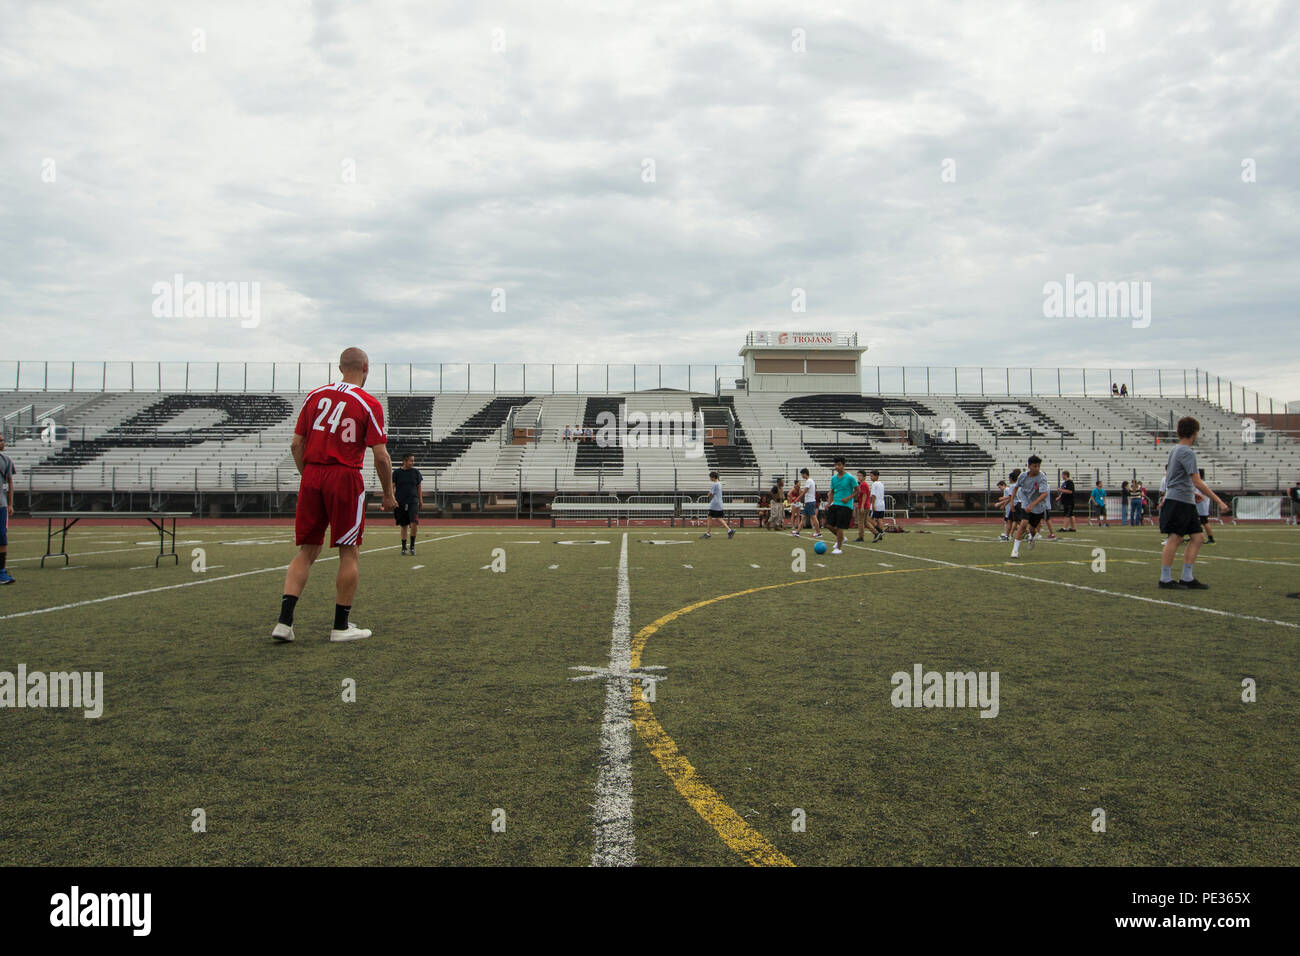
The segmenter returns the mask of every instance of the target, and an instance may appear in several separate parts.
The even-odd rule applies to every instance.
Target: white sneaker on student
[[[355,624],[350,622],[348,628],[344,630],[332,629],[329,640],[332,642],[348,642],[368,638],[372,635],[372,630],[358,628]]]
[[[277,623],[272,633],[272,637],[278,641],[283,642],[291,642],[295,640],[295,634],[292,626],[281,623]]]
[[[831,553],[834,555],[839,555],[843,554],[843,550],[838,547],[832,549]]]

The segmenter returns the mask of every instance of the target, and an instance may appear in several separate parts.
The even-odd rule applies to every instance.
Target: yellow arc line
[[[740,816],[717,791],[703,781],[694,767],[680,751],[640,694],[634,688],[631,693],[634,726],[661,768],[681,795],[705,822],[712,826],[726,845],[752,866],[795,866],[794,862]],[[726,600],[759,592],[813,583],[881,575],[960,570],[973,567],[1001,567],[997,564],[897,569],[824,576],[750,588],[693,603],[666,614],[639,630],[632,639],[630,663],[632,669],[639,669],[647,641],[664,626],[696,610]],[[1068,561],[1034,563],[1081,563]]]

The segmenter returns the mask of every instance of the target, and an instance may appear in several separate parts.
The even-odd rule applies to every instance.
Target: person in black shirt
[[[1070,471],[1063,471],[1061,484],[1058,490],[1060,495],[1059,499],[1063,512],[1063,522],[1062,533],[1069,532],[1077,532],[1074,521],[1074,484],[1070,477]]]
[[[409,554],[415,556],[419,509],[422,505],[422,477],[420,472],[414,468],[414,455],[409,453],[403,458],[401,467],[394,470],[393,479],[394,495],[398,503],[394,513],[396,523],[401,529],[403,556],[408,553],[407,543],[409,534]]]

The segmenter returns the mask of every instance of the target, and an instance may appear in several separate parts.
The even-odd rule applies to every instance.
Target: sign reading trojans
[[[832,332],[769,331],[754,333],[754,344],[781,347],[816,346],[828,346],[836,344],[836,333]]]

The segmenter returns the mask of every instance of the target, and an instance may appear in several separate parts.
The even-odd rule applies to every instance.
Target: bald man
[[[290,565],[285,578],[280,618],[271,635],[280,642],[294,641],[293,617],[296,605],[322,547],[326,528],[330,528],[331,546],[339,549],[339,567],[336,582],[337,600],[330,642],[347,642],[367,638],[373,633],[348,621],[359,578],[359,550],[364,529],[365,490],[362,475],[366,448],[373,448],[373,461],[383,489],[383,508],[389,512],[397,507],[393,492],[391,459],[387,450],[383,408],[379,401],[362,389],[369,372],[368,356],[360,348],[347,348],[339,358],[340,382],[315,389],[308,395],[299,414],[290,450],[301,476],[295,519],[295,540],[300,549]]]

